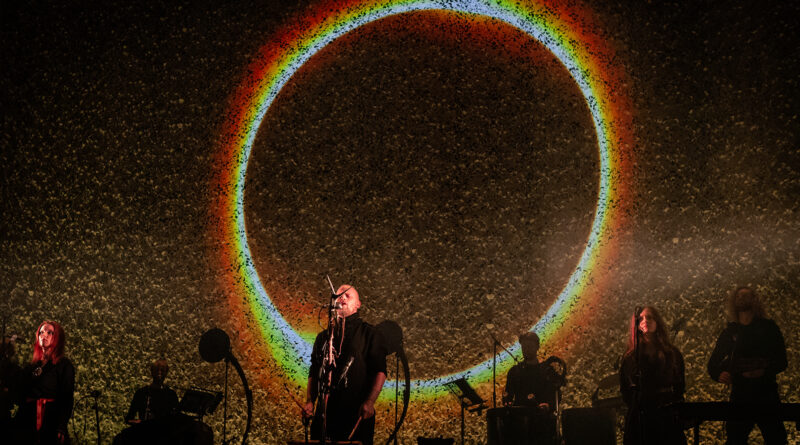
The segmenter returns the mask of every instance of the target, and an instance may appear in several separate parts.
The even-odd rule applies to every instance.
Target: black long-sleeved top
[[[22,390],[19,410],[16,417],[18,426],[24,430],[26,434],[36,433],[36,399],[50,399],[54,401],[45,403],[42,428],[39,434],[43,443],[50,443],[58,432],[66,434],[68,422],[72,415],[74,399],[75,369],[69,358],[63,357],[55,364],[49,362],[42,366],[40,375],[36,376],[34,372],[39,365],[30,363],[22,372],[21,383]]]
[[[515,365],[508,371],[506,387],[503,396],[503,403],[518,406],[537,406],[541,403],[547,403],[551,410],[555,408],[556,394],[559,384],[560,377],[556,375],[554,370],[548,364],[523,362]]]
[[[766,392],[777,393],[776,375],[786,369],[788,364],[784,339],[779,327],[771,319],[756,318],[749,324],[729,323],[718,339],[708,362],[708,372],[712,379],[717,380],[723,371],[730,372],[732,380],[731,400],[741,400],[759,399]],[[763,375],[755,378],[743,377],[742,372],[757,370],[764,369]]]
[[[153,419],[166,417],[174,413],[178,405],[179,401],[176,392],[167,386],[157,387],[150,385],[138,389],[135,393],[125,420],[129,421],[137,418],[143,421]]]
[[[671,353],[667,354],[662,358],[655,356],[651,357],[646,354],[641,354],[639,361],[641,372],[641,389],[640,400],[642,408],[655,407],[682,400],[685,392],[685,366],[683,356],[677,349],[673,347]],[[635,389],[638,383],[636,356],[632,353],[624,357],[620,371],[620,390],[624,401],[630,408],[636,404],[636,396]]]

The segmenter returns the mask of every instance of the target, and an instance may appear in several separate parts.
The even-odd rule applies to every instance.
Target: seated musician
[[[657,310],[653,307],[648,306],[638,310],[631,318],[627,349],[621,364],[620,375],[620,390],[624,401],[628,408],[625,419],[623,445],[685,445],[686,441],[682,426],[667,408],[673,404],[683,400],[685,389],[685,367],[682,354],[671,342],[667,333],[666,325]]]
[[[152,383],[138,389],[135,393],[128,412],[125,417],[125,422],[132,426],[121,431],[113,440],[113,445],[136,445],[146,443],[157,445],[164,443],[176,443],[176,419],[175,414],[178,404],[178,397],[174,390],[163,384],[169,369],[166,360],[160,359],[152,363],[151,368]]]
[[[747,287],[740,287],[729,296],[726,309],[729,322],[717,341],[708,364],[708,371],[712,379],[731,386],[730,401],[735,404],[754,405],[780,404],[780,397],[775,376],[787,368],[787,358],[784,338],[779,328],[774,321],[767,319],[762,303],[754,290]],[[764,420],[755,421],[730,421],[726,423],[727,444],[745,444],[756,422],[760,429],[766,445],[787,444],[787,435],[784,424],[778,419]]]
[[[503,396],[503,405],[508,406],[522,406],[537,407],[549,413],[555,411],[556,395],[559,387],[563,385],[563,377],[557,374],[553,368],[547,363],[540,363],[537,356],[539,351],[540,341],[538,335],[533,332],[527,332],[518,337],[524,358],[523,362],[515,365],[508,371],[506,387]]]
[[[169,369],[166,359],[159,359],[152,363],[151,368],[152,384],[138,389],[135,393],[128,412],[125,417],[126,424],[135,424],[142,421],[166,417],[173,414],[178,405],[178,398],[176,392],[164,384]]]

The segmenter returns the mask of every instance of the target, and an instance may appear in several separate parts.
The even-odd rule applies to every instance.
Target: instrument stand
[[[398,411],[399,389],[399,356],[395,354],[396,362],[395,385],[395,425],[397,425],[398,417]],[[398,441],[396,432],[395,431],[394,440],[394,445],[397,445]]]
[[[96,425],[97,440],[97,444],[100,445],[101,443],[101,439],[100,422],[99,413],[98,400],[100,393],[93,391],[92,395],[94,399],[94,406]]]
[[[225,359],[224,403],[223,426],[223,435],[222,444],[227,445],[228,441],[226,436],[227,430],[228,375],[229,371],[229,365],[233,365],[241,380],[247,404],[247,419],[242,436],[242,445],[246,444],[251,425],[252,415],[252,392],[249,387],[246,376],[238,361],[232,353],[230,342],[230,337],[222,330],[218,328],[212,328],[201,336],[199,344],[199,351],[202,359],[210,363],[215,363]],[[219,402],[213,402],[215,406]]]
[[[557,356],[550,356],[542,363],[550,368],[548,371],[554,372],[550,381],[555,385],[554,401],[555,405],[552,407],[556,422],[555,426],[556,442],[560,444],[563,439],[562,412],[561,402],[562,396],[561,388],[566,384],[567,367],[565,362]],[[554,364],[558,365],[557,367],[553,367]]]
[[[556,418],[556,443],[559,444],[563,443],[562,411],[561,410],[561,392],[560,387],[555,393],[555,404],[554,411]]]
[[[228,390],[228,380],[229,360],[226,356],[225,361],[225,367],[224,388],[223,411],[223,424],[222,441],[222,445],[227,445],[228,442],[226,438],[227,412]]]
[[[461,409],[461,444],[465,445],[465,410],[469,409],[470,412],[481,411],[487,406],[483,405],[485,402],[469,384],[465,378],[460,378],[456,380],[445,384],[448,390],[458,399]]]
[[[492,367],[492,407],[495,408],[497,407],[496,402],[496,367],[497,345],[497,340],[493,338]]]
[[[409,396],[410,396],[410,375],[407,359],[403,347],[403,338],[402,329],[396,322],[389,320],[385,320],[377,325],[376,329],[381,335],[385,344],[387,355],[395,353],[395,404],[394,408],[395,414],[394,429],[387,439],[384,445],[398,444],[398,433],[402,425],[407,413]],[[399,406],[399,394],[400,366],[402,362],[405,378],[405,382],[403,394],[403,408],[398,418]]]
[[[460,419],[461,421],[460,426],[460,431],[461,445],[465,445],[465,405],[462,401],[460,408]]]

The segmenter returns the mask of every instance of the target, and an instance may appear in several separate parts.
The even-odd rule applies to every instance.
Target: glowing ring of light
[[[625,98],[617,90],[622,86],[608,50],[568,6],[544,4],[547,0],[522,4],[518,1],[497,0],[345,0],[323,7],[317,15],[310,14],[299,31],[290,29],[262,49],[261,58],[250,68],[250,74],[235,98],[227,126],[223,132],[220,168],[215,187],[221,191],[215,206],[220,232],[215,235],[229,241],[229,250],[223,249],[223,260],[229,269],[230,300],[238,305],[244,294],[272,356],[287,374],[299,382],[304,381],[311,354],[311,345],[288,324],[266,293],[253,263],[247,240],[244,215],[244,190],[246,167],[257,132],[268,109],[282,88],[300,67],[321,49],[339,37],[365,24],[396,14],[428,10],[444,10],[494,18],[522,31],[545,46],[566,67],[582,93],[590,111],[597,136],[600,162],[600,180],[597,206],[586,246],[575,269],[553,305],[531,329],[540,334],[543,344],[567,325],[580,302],[581,293],[601,276],[593,273],[593,268],[605,267],[617,238],[613,236],[622,216],[620,206],[624,204],[623,187],[629,173],[626,167],[631,137]],[[429,394],[440,393],[442,381],[464,376],[473,381],[486,381],[491,373],[492,358],[467,370],[434,379],[413,381],[414,389]],[[498,359],[500,371],[508,368],[510,359]],[[511,350],[515,351],[520,347],[516,343]]]

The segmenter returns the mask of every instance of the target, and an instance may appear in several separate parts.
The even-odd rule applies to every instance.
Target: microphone
[[[343,369],[343,370],[337,383],[337,387],[338,386],[342,383],[342,381],[346,379],[346,376],[354,360],[354,356],[351,356]]]
[[[685,317],[681,318],[672,325],[671,329],[673,332],[675,334],[684,329],[685,326],[687,321]]]
[[[101,395],[101,391],[99,390],[93,390],[88,394],[90,397],[97,398]]]
[[[634,312],[634,316],[637,327],[640,321],[640,316],[641,312],[645,309],[641,306],[636,306]]]
[[[495,344],[499,345],[514,361],[514,362],[518,364],[520,363],[516,356],[515,356],[497,339],[493,333],[493,332],[489,331],[491,338],[494,340]]]

